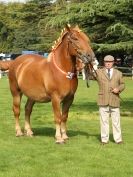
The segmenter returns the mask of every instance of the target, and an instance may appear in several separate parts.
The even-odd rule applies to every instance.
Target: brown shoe
[[[105,145],[109,143],[107,142],[101,142],[101,145]]]
[[[120,142],[116,142],[116,144],[123,144],[123,141],[118,141]]]

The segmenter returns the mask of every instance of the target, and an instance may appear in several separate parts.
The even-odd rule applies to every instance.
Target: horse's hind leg
[[[69,109],[73,101],[74,97],[75,96],[70,96],[72,97],[68,97],[63,101],[62,108],[62,116],[61,129],[62,139],[67,140],[68,138],[66,131],[67,131],[66,126],[66,124],[68,116]]]
[[[34,101],[28,98],[27,101],[26,105],[25,106],[25,134],[28,136],[32,136],[33,134],[30,124],[30,117],[34,103],[36,103]]]
[[[20,109],[20,105],[22,94],[18,92],[15,92],[17,93],[13,95],[13,110],[15,118],[16,123],[15,127],[16,131],[16,136],[19,137],[17,136],[22,136],[23,134],[21,130],[21,128],[19,124]]]

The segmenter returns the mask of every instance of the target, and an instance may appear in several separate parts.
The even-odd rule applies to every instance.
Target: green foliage
[[[119,52],[119,51],[123,50],[126,52],[132,52],[133,50],[133,26],[132,22],[133,16],[133,2],[129,0],[130,1],[116,1],[110,0],[100,1],[91,0],[81,3],[66,3],[66,7],[64,7],[55,12],[56,15],[51,14],[51,19],[50,21],[48,16],[47,26],[52,27],[53,29],[54,26],[59,27],[63,26],[67,23],[75,24],[76,23],[80,25],[88,34],[90,37],[92,42],[97,44],[97,48],[96,52],[103,52],[104,47],[108,52],[111,51],[115,51]],[[106,46],[108,45],[106,44],[112,44],[110,45]],[[112,48],[113,44],[115,46]]]
[[[29,0],[26,4],[18,3],[0,4],[0,51],[10,51],[15,52],[20,51],[23,49],[27,49],[49,51],[51,47],[52,43],[57,37],[61,29],[67,23],[74,25],[78,24],[89,36],[93,44],[96,53],[103,53],[105,49],[108,53],[109,51],[118,52],[123,51],[126,53],[132,53],[133,49],[133,25],[132,21],[133,17],[133,0],[98,0],[100,1],[92,0],[74,0],[68,1],[62,0],[58,0],[53,3],[50,3],[50,0],[42,1],[44,0]]]
[[[94,49],[98,52],[96,53],[105,53],[117,51],[125,53],[130,53],[133,49],[133,45],[132,41],[128,41],[124,42],[121,42],[113,44],[99,44],[93,43],[93,45]]]

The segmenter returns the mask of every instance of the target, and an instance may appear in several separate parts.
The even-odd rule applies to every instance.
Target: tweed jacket
[[[108,76],[105,68],[103,68],[101,69],[96,70],[97,76],[96,76],[99,87],[98,100],[97,102],[99,106],[106,106],[108,105],[114,107],[120,107],[120,101],[119,94],[112,93],[111,91],[113,88],[117,88],[119,89],[119,93],[120,93],[124,90],[125,86],[123,79],[122,74],[121,72],[114,68],[113,69],[113,74],[110,80]]]

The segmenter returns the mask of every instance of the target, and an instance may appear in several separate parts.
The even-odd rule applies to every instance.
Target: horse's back
[[[9,80],[10,78],[15,79],[17,79],[21,77],[21,80],[25,79],[29,77],[31,78],[29,78],[30,80],[33,75],[37,75],[41,72],[42,68],[42,64],[43,65],[43,69],[44,68],[47,62],[45,58],[39,55],[33,54],[28,54],[26,55],[22,55],[16,58],[13,63],[10,67],[9,74]]]
[[[10,74],[12,72],[18,72],[19,68],[28,68],[29,70],[28,65],[30,68],[33,67],[35,64],[37,68],[40,64],[41,66],[41,63],[45,63],[47,62],[45,58],[40,55],[32,54],[28,54],[26,55],[22,55],[16,58],[10,68],[10,72],[11,70]]]
[[[13,63],[12,67],[15,68],[19,67],[20,64],[28,63],[32,64],[30,63],[36,62],[36,64],[40,62],[41,61],[45,60],[45,58],[43,56],[35,54],[28,54],[26,55],[22,55],[16,58]]]

